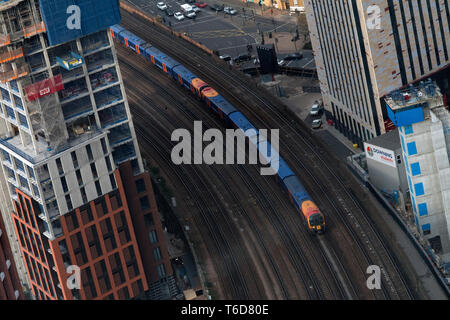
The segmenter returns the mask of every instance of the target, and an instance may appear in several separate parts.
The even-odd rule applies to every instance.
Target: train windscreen
[[[324,221],[323,216],[321,214],[317,213],[310,216],[309,221],[311,226],[315,226],[322,225]]]

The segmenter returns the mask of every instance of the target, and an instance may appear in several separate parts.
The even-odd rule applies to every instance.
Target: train
[[[201,100],[228,125],[238,129],[242,129],[245,133],[249,129],[253,129],[253,134],[246,137],[249,143],[254,145],[262,156],[266,157],[267,153],[266,150],[261,150],[260,143],[258,143],[260,133],[244,115],[213,88],[183,65],[168,55],[137,36],[120,25],[110,26],[110,30],[112,38],[134,51],[137,54],[142,56],[149,62],[163,71]],[[290,200],[303,217],[309,231],[316,234],[323,234],[325,231],[325,222],[324,215],[313,201],[306,190],[303,185],[281,156],[278,156],[273,160],[266,158],[266,162],[274,168],[274,164],[270,161],[280,161],[277,163],[278,171],[275,175],[289,195]],[[265,149],[272,150],[265,144],[263,144]]]

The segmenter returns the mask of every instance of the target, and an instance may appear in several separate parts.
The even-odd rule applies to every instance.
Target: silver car
[[[311,125],[313,129],[319,129],[322,125],[322,121],[321,119],[317,119],[312,121],[312,125]]]
[[[226,7],[225,6],[224,11],[226,14],[235,15],[237,12],[234,8],[230,7]]]

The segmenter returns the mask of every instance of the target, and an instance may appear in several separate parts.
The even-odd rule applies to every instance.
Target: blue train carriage
[[[172,76],[173,76],[173,68],[181,64],[169,56],[154,47],[151,47],[146,50],[147,53],[150,57],[150,61],[156,66],[162,70],[166,73]]]
[[[219,94],[216,95],[214,94],[209,95],[205,92],[204,94],[206,103],[211,107],[219,114],[220,118],[229,121],[229,115],[233,113],[238,111],[235,107]]]
[[[111,36],[115,39],[117,39],[120,32],[126,29],[121,26],[117,24],[112,26],[111,25],[110,30]]]
[[[284,185],[288,191],[291,202],[299,209],[303,216],[307,225],[309,232],[321,234],[325,232],[325,221],[324,217],[322,213],[317,206],[311,199],[309,195],[302,184],[299,180],[297,176],[289,176],[283,180]]]
[[[137,36],[130,32],[129,33],[128,31],[126,40],[127,44],[127,47],[131,48],[134,51],[138,54],[141,55],[140,48],[140,46],[146,43],[145,41]]]
[[[191,84],[193,79],[198,78],[198,77],[189,70],[182,65],[177,65],[179,66],[174,67],[172,71],[172,75],[174,78],[176,80],[187,89],[191,90]]]
[[[202,90],[202,99],[208,107],[212,109],[214,112],[219,113],[217,109],[218,108],[215,108],[211,102],[211,99],[213,99],[219,95],[217,91],[210,87],[207,87]]]

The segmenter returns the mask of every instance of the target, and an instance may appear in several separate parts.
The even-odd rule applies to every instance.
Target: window
[[[76,170],[76,175],[79,186],[83,185],[83,182],[80,170]]]
[[[86,148],[89,160],[90,161],[94,160],[93,159],[93,156],[91,146],[89,145],[87,145]]]
[[[157,234],[155,230],[153,230],[149,233],[150,243],[153,244],[158,242]]]
[[[114,174],[110,174],[109,178],[110,176],[110,179],[111,185],[113,189],[116,189],[117,187],[115,179]]]
[[[418,205],[418,209],[419,213],[420,216],[424,216],[428,215],[428,211],[426,203],[422,203]]]
[[[61,178],[61,182],[64,193],[68,192],[68,188],[67,184],[66,179],[67,178],[63,177]]]
[[[97,192],[99,197],[102,195],[102,191],[99,181],[96,181],[95,184]]]
[[[161,252],[159,247],[158,247],[154,249],[153,252],[154,257],[155,261],[158,261],[162,259]]]
[[[145,211],[149,209],[150,207],[149,201],[147,196],[140,198],[140,202],[142,211]]]
[[[153,217],[151,213],[144,215],[144,219],[146,226],[153,226],[154,224],[154,222]]]
[[[91,169],[94,179],[97,179],[98,178],[98,174],[96,168],[95,162],[94,162],[90,164],[91,168]]]
[[[83,203],[89,202],[88,201],[87,196],[85,190],[83,186],[80,190],[81,191],[82,199]]]
[[[404,129],[405,135],[408,135],[413,133],[413,130],[412,125],[408,125],[404,126]]]
[[[163,264],[159,264],[157,268],[159,277],[161,279],[165,277],[166,273],[165,268]]]
[[[59,174],[64,174],[63,166],[62,165],[61,160],[59,157],[57,160],[56,158],[57,169],[58,167]]]
[[[109,156],[106,156],[105,159],[107,167],[108,172],[111,172],[112,170],[111,162]]]
[[[431,229],[430,224],[426,224],[422,225],[422,230],[424,235],[428,235],[431,234]]]
[[[416,176],[421,174],[421,171],[419,162],[418,162],[411,164],[411,171],[413,176]]]
[[[71,155],[74,167],[77,168],[78,168],[78,163],[77,156],[75,151],[74,151],[70,153],[72,154]]]
[[[101,143],[104,155],[105,154],[109,153],[108,152],[105,140],[105,138],[102,138],[101,141]]]
[[[417,154],[417,150],[416,143],[414,142],[412,142],[407,144],[408,155],[412,156],[413,155]]]
[[[137,191],[138,193],[142,193],[142,192],[146,191],[146,188],[144,179],[140,179],[136,181],[136,185]]]
[[[71,200],[70,195],[66,195],[66,197],[65,197],[68,210],[71,211],[73,208]]]
[[[414,185],[415,192],[416,196],[419,196],[424,195],[424,188],[423,183],[418,183]]]

